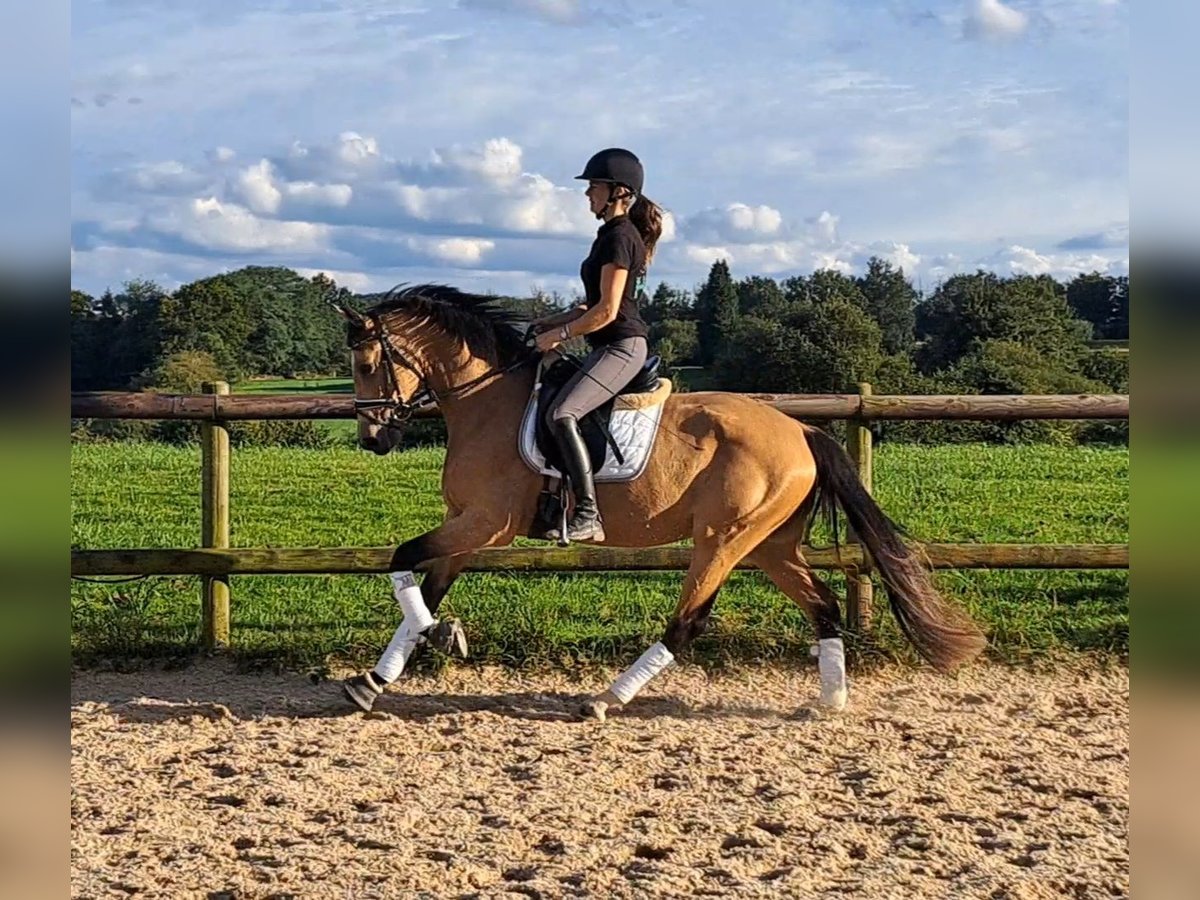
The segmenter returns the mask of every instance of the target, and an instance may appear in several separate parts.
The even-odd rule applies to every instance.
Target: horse
[[[603,720],[609,710],[618,710],[704,631],[723,582],[743,559],[759,569],[810,618],[818,639],[820,705],[837,710],[847,703],[841,608],[837,594],[807,566],[801,549],[815,515],[843,512],[881,578],[899,627],[920,656],[939,671],[950,671],[978,656],[987,639],[966,613],[940,596],[920,555],[862,485],[852,460],[834,437],[751,398],[728,392],[670,393],[662,410],[658,434],[643,472],[630,482],[597,484],[597,500],[605,525],[605,546],[646,547],[692,539],[692,552],[679,599],[661,639],[604,692],[584,702],[581,715]],[[508,545],[517,537],[531,534],[544,481],[522,459],[517,445],[522,418],[534,386],[539,357],[525,342],[521,320],[490,297],[430,284],[395,288],[363,313],[341,303],[351,353],[359,447],[383,456],[398,445],[410,414],[435,402],[444,419],[448,438],[441,486],[447,514],[439,527],[399,544],[390,562],[393,579],[424,573],[419,596],[434,614],[474,550]]]

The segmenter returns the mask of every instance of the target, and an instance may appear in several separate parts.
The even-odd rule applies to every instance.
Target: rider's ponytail
[[[627,214],[641,235],[645,248],[645,263],[648,268],[652,260],[656,244],[662,234],[663,212],[661,208],[651,200],[643,195],[639,195]]]

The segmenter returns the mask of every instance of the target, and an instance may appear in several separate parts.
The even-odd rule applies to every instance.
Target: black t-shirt
[[[586,335],[588,343],[593,347],[608,344],[627,337],[648,336],[649,329],[640,316],[637,305],[637,291],[644,274],[645,264],[645,249],[643,240],[636,227],[626,215],[613,218],[601,226],[588,256],[581,265],[581,277],[584,285],[586,306],[590,309],[601,300],[601,272],[604,265],[610,263],[629,270],[616,319],[604,328]]]

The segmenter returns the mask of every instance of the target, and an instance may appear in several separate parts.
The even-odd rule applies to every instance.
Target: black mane
[[[501,306],[498,297],[465,293],[449,286],[432,284],[395,287],[367,310],[368,314],[379,315],[401,311],[428,318],[448,333],[462,340],[473,354],[486,359],[494,365],[507,366],[533,357],[530,350],[524,343],[525,320],[517,313]]]

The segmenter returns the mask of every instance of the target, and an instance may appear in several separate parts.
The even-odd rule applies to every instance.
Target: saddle
[[[665,402],[672,389],[671,381],[658,375],[659,357],[650,357],[634,378],[611,399],[581,419],[578,425],[590,457],[596,483],[629,481],[639,477],[647,464]],[[543,484],[534,521],[527,536],[545,539],[551,529],[558,528],[563,534],[571,498],[567,489],[567,479],[561,477],[563,466],[557,443],[544,420],[554,400],[583,362],[567,356],[541,372],[539,385],[526,408],[518,440],[520,455],[529,467],[543,476]]]
[[[652,355],[633,379],[612,398],[579,420],[579,429],[586,445],[594,473],[601,470],[610,446],[619,465],[626,461],[611,429],[612,415],[617,396],[655,391],[659,383],[658,366],[661,358]],[[536,445],[548,465],[562,472],[562,458],[556,441],[546,424],[546,415],[565,385],[582,365],[582,360],[573,356],[564,356],[542,373],[541,386],[537,399],[535,430]]]

